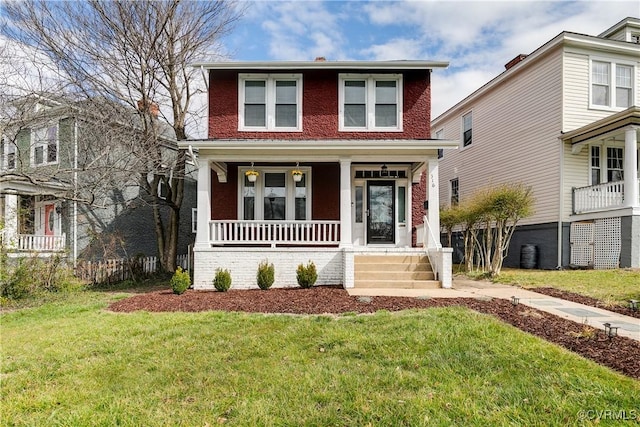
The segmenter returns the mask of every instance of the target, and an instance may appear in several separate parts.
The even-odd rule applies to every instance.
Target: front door
[[[53,236],[55,233],[55,204],[46,204],[44,211],[44,229],[45,235],[49,236]]]
[[[369,181],[367,185],[367,244],[395,244],[395,185],[394,181]]]

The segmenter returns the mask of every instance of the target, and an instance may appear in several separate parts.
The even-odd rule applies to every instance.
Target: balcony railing
[[[66,234],[53,236],[43,235],[20,234],[16,236],[16,244],[14,248],[19,251],[32,251],[36,252],[41,251],[65,251]]]
[[[573,212],[577,214],[582,213],[601,211],[623,207],[624,201],[624,181],[613,182],[578,188],[573,188]]]
[[[223,221],[210,221],[209,225],[210,231],[210,242],[215,245],[234,244],[243,245],[268,244],[274,247],[278,245],[335,245],[340,244],[339,221],[259,221],[237,220],[227,220]]]

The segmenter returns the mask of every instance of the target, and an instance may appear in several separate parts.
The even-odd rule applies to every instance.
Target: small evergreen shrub
[[[259,265],[257,275],[257,283],[260,289],[265,290],[269,289],[273,285],[275,276],[275,271],[273,263],[268,263],[268,260],[263,260]]]
[[[310,260],[306,267],[302,264],[299,264],[297,268],[296,275],[298,285],[302,288],[308,288],[312,287],[315,283],[317,279],[317,272],[315,264]]]
[[[189,272],[184,270],[180,267],[177,267],[176,271],[172,277],[170,282],[172,289],[174,293],[179,295],[184,293],[190,285],[191,283]]]
[[[225,292],[230,289],[232,281],[231,275],[229,270],[225,269],[217,268],[213,284],[216,290],[221,292]]]

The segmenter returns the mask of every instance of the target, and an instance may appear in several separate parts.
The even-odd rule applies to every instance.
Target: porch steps
[[[436,280],[427,256],[417,255],[355,255],[354,260],[354,288],[384,288],[407,289],[437,289],[441,287],[440,282]]]

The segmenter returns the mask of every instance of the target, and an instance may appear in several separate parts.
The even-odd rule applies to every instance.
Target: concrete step
[[[415,263],[386,263],[355,263],[354,266],[355,271],[368,272],[395,272],[418,271],[432,271],[431,264],[423,262]]]
[[[397,255],[354,255],[354,264],[369,264],[392,263],[415,263],[424,262],[429,263],[427,255],[409,255],[405,254]]]
[[[354,280],[386,280],[390,281],[403,280],[434,280],[436,275],[431,271],[388,271],[383,270],[377,271],[360,271],[356,269],[354,276]]]
[[[375,288],[398,289],[441,289],[440,281],[430,280],[359,280],[355,280],[354,287],[357,288]]]

